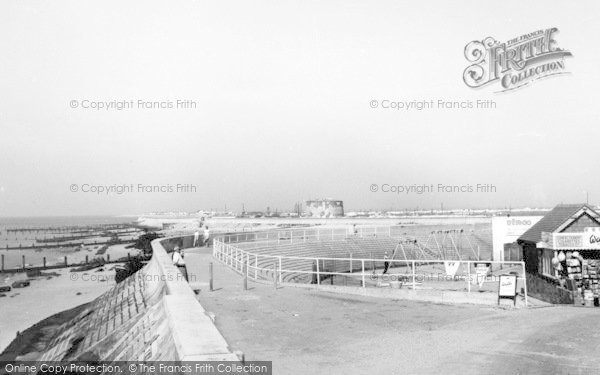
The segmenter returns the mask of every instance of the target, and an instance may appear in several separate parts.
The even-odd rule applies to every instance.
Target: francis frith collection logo
[[[570,51],[560,48],[555,38],[558,31],[557,27],[539,30],[511,39],[506,42],[499,42],[492,37],[488,37],[480,41],[473,41],[466,45],[464,52],[466,58],[471,64],[464,70],[463,79],[466,85],[472,88],[478,88],[497,82],[500,86],[499,92],[513,90],[522,87],[540,79],[567,73],[564,59],[573,55]]]

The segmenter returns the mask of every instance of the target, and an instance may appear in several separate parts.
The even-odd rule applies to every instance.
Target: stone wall
[[[527,281],[528,295],[546,302],[556,304],[574,304],[573,293],[566,289],[542,277],[527,273]]]

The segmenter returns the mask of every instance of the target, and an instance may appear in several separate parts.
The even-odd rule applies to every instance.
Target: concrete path
[[[504,374],[591,373],[600,369],[600,358],[596,354],[600,346],[600,332],[595,328],[600,320],[600,309],[565,306],[510,310],[470,305],[449,306],[430,303],[335,294],[311,289],[284,287],[275,290],[272,285],[249,282],[250,290],[243,291],[241,277],[212,258],[209,249],[185,250],[188,271],[200,290],[198,298],[206,310],[216,313],[216,325],[233,349],[244,351],[247,360],[273,360],[274,374],[304,374],[309,373],[330,374],[395,373],[412,374],[445,373],[477,374],[486,373]],[[208,292],[208,265],[212,261],[214,265],[214,292]]]

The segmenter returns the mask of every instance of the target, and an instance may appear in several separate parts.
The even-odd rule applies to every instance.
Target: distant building
[[[340,217],[344,216],[343,201],[339,200],[328,199],[322,199],[306,200],[306,206],[305,215],[309,217],[327,218],[332,217]]]

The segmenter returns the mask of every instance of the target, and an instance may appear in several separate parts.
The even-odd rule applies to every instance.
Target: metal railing
[[[261,253],[265,251],[290,250],[287,245],[299,244],[298,249],[302,249],[303,243],[313,245],[309,252],[319,251],[319,247],[328,243],[354,239],[362,239],[393,238],[400,227],[359,227],[352,231],[347,228],[311,228],[275,230],[260,232],[248,232],[228,234],[213,238],[213,257],[249,279],[257,281],[273,281],[280,284],[287,282],[297,282],[314,284],[318,286],[327,281],[334,285],[334,278],[343,279],[342,285],[355,285],[363,287],[380,286],[388,286],[394,283],[400,283],[400,287],[407,287],[412,290],[426,289],[457,290],[470,292],[474,289],[493,291],[498,285],[498,275],[478,272],[477,264],[487,264],[494,268],[502,268],[504,273],[511,272],[517,274],[517,280],[527,304],[527,290],[524,261],[462,260],[424,259],[390,259],[377,257],[327,256],[305,256]],[[448,263],[455,263],[453,272],[448,272]],[[388,268],[388,273],[378,273],[378,271]]]

